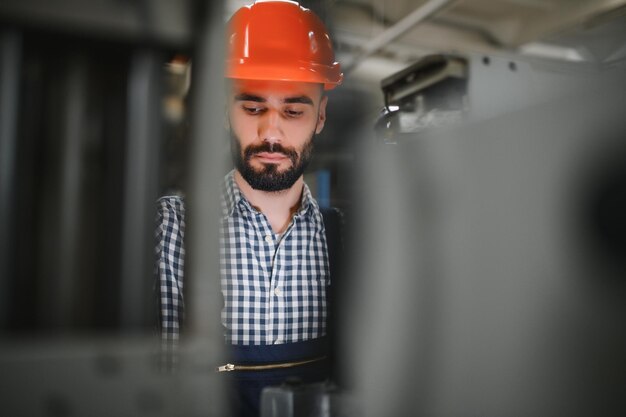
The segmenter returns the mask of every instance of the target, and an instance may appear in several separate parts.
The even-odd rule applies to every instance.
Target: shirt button
[[[282,292],[280,288],[276,288],[275,287],[274,292],[276,296],[280,296],[282,293]]]
[[[273,241],[273,237],[269,234],[265,236],[265,241],[268,243],[272,243]]]
[[[283,341],[282,337],[278,337],[274,342],[274,344],[279,344],[283,343]]]

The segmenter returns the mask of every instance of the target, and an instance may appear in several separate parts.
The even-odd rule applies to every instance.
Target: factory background
[[[510,0],[320,0],[300,2],[315,11],[328,25],[345,77],[343,85],[329,93],[328,122],[316,141],[316,155],[305,177],[321,205],[341,208],[346,218],[344,277],[340,321],[345,336],[339,348],[348,389],[325,394],[334,404],[326,415],[417,416],[499,416],[624,415],[626,379],[626,120],[626,1]],[[217,184],[230,167],[229,141],[224,129],[223,23],[244,1],[2,0],[0,8],[0,414],[10,416],[221,416],[221,381],[211,368],[220,351],[217,227],[212,221],[219,209]],[[159,195],[183,194],[189,202],[188,327],[180,346],[176,372],[163,372],[154,325],[154,203]]]

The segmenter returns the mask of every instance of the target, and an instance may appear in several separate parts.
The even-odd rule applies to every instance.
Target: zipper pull
[[[228,363],[228,364],[220,366],[217,369],[218,372],[227,372],[234,371],[235,369],[235,365],[233,364]]]

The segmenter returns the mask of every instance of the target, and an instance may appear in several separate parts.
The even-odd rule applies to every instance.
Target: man
[[[325,124],[327,98],[323,92],[333,88],[343,80],[339,65],[335,62],[331,42],[323,23],[310,11],[291,1],[263,1],[239,9],[228,22],[226,72],[230,85],[227,102],[231,147],[235,169],[225,177],[220,242],[221,285],[224,303],[221,317],[231,361],[218,368],[232,377],[235,388],[235,413],[243,415],[258,415],[261,389],[269,385],[278,385],[293,376],[304,382],[322,381],[328,377],[327,319],[329,312],[328,288],[331,283],[326,221],[303,179],[303,173],[311,157],[315,135],[321,132]],[[164,340],[177,340],[182,309],[184,209],[182,200],[175,197],[165,197],[160,200],[158,239],[158,266],[161,294],[161,326]]]

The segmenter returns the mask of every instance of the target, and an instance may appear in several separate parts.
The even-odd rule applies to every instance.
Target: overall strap
[[[330,207],[320,208],[320,211],[324,221],[329,261],[329,266],[331,277],[331,282],[335,279],[339,270],[338,265],[341,258],[342,239],[341,222],[342,222],[341,215],[338,209]]]
[[[343,287],[340,275],[342,270],[341,263],[343,256],[343,241],[342,214],[337,208],[321,208],[325,229],[329,262],[330,281],[331,285],[327,289],[327,303],[328,307],[327,324],[327,333],[329,341],[329,353],[330,379],[336,382],[342,380],[340,367],[338,367],[336,355],[340,346],[340,335],[338,332],[337,320],[339,307],[336,302],[339,298],[340,288]]]

